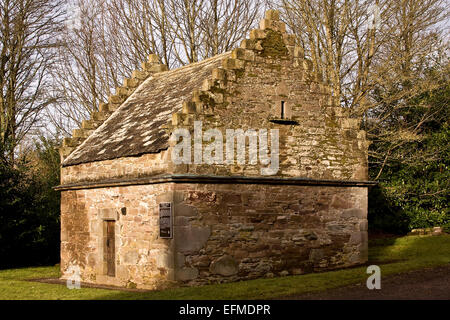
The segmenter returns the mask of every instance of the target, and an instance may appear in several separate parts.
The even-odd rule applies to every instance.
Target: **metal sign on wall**
[[[172,221],[172,203],[160,203],[159,205],[160,227],[160,238],[172,238],[173,234]]]

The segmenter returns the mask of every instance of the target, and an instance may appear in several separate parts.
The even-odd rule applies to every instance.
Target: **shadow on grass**
[[[340,287],[364,282],[367,278],[366,265],[338,270],[287,277],[258,279],[224,284],[215,284],[198,287],[187,287],[156,291],[135,292],[112,290],[105,290],[90,288],[83,288],[78,292],[64,288],[39,287],[35,288],[33,292],[25,296],[38,299],[42,294],[42,290],[47,290],[45,297],[52,299],[83,299],[106,300],[192,300],[215,299],[220,300],[271,299],[279,297],[285,297]],[[441,265],[450,263],[450,234],[440,236],[412,236],[397,238],[370,240],[369,245],[369,264],[377,264],[381,266],[383,275],[387,275]],[[32,275],[36,277],[56,277],[57,270],[54,266],[40,272],[40,268],[0,271],[0,281],[6,278],[12,279],[19,284],[23,284],[23,290],[28,290],[32,285],[26,285],[24,280]],[[4,294],[8,294],[9,289],[6,285],[3,289]],[[34,297],[35,292],[38,296]]]
[[[287,296],[292,293],[311,292],[352,284],[367,279],[366,266],[372,264],[381,265],[386,275],[406,271],[450,263],[450,235],[441,236],[412,236],[371,240],[369,244],[369,262],[361,266],[320,273],[316,273],[287,277],[268,279],[261,279],[218,285],[210,285],[197,288],[184,288],[161,291],[153,291],[141,294],[137,297],[127,293],[113,294],[105,296],[98,299],[212,299],[259,299],[267,299],[270,295],[274,297],[283,295]]]

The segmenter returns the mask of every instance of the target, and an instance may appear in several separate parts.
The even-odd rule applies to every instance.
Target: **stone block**
[[[175,216],[174,221],[174,226],[188,226],[189,224],[189,217],[185,216]]]
[[[151,63],[155,63],[153,64],[158,63],[158,64],[160,63],[160,59],[159,59],[158,55],[154,54],[150,54],[148,57],[148,62]]]
[[[176,204],[174,207],[174,211],[176,216],[184,216],[189,217],[196,216],[197,214],[197,210],[195,207],[183,204]]]
[[[185,114],[192,114],[196,113],[196,106],[194,102],[188,101],[184,101],[182,105],[182,112]]]
[[[105,209],[100,209],[99,211],[99,215],[100,219],[105,220],[118,220],[118,211],[114,208],[107,208]]]
[[[323,250],[324,249],[312,249],[310,253],[309,260],[314,263],[318,262],[324,258],[325,256]]]
[[[123,265],[117,265],[116,268],[116,277],[127,280],[129,278],[129,274],[128,267]]]
[[[349,244],[356,245],[354,244],[359,244],[363,242],[363,236],[361,231],[357,231],[352,233],[350,239]]]
[[[137,251],[133,250],[125,252],[124,257],[123,263],[126,265],[136,265],[138,261],[139,257],[139,255]]]
[[[215,80],[225,80],[226,78],[226,73],[224,69],[218,68],[214,68],[212,72],[212,79]]]
[[[206,255],[201,255],[203,256],[199,256],[192,259],[191,262],[194,266],[199,267],[209,267],[211,263],[211,259]]]
[[[260,22],[260,28],[261,30],[272,29],[274,25],[273,21],[269,19],[262,19]]]
[[[255,53],[251,50],[247,50],[242,48],[238,48],[232,51],[232,58],[234,59],[238,59],[248,61],[253,61],[255,57]]]
[[[122,104],[126,99],[126,97],[121,95],[110,95],[108,99],[108,103],[113,104]]]
[[[347,209],[343,211],[342,216],[344,218],[353,218],[364,219],[366,218],[366,214],[364,210],[357,208],[350,208],[352,209]]]
[[[225,255],[216,260],[211,263],[210,270],[212,273],[217,274],[224,276],[231,276],[237,274],[239,270],[238,264],[235,259],[228,255]]]
[[[175,279],[179,281],[189,281],[194,280],[199,276],[199,272],[197,268],[180,268],[182,269],[177,269],[175,273]]]
[[[108,104],[108,103],[101,102],[99,105],[99,111],[102,112],[107,112],[109,111]]]
[[[253,29],[255,30],[251,30],[250,35],[250,39],[253,40],[260,40],[265,39],[267,35],[265,31],[260,29]]]
[[[158,250],[154,250],[151,254],[151,256],[154,256],[157,268],[161,268],[170,269],[174,268],[174,255],[166,251]]]
[[[267,10],[265,13],[265,19],[271,19],[269,20],[279,21],[280,19],[280,12],[277,10]]]
[[[143,80],[147,79],[147,78],[149,75],[149,73],[145,71],[135,70],[134,70],[132,74],[132,78],[135,79]]]
[[[125,78],[123,81],[123,86],[129,88],[136,88],[140,83],[141,82],[137,79],[131,79]]]
[[[196,226],[174,226],[175,247],[177,252],[184,253],[197,252],[204,247],[211,234],[211,227],[209,226],[202,227]]]
[[[242,41],[240,45],[241,48],[251,50],[255,49],[255,42],[248,39],[246,39]]]
[[[246,63],[242,60],[235,59],[229,58],[227,58],[222,61],[222,65],[224,69],[233,70],[243,69],[245,64]]]
[[[175,259],[176,268],[180,268],[184,266],[185,264],[186,258],[184,254],[178,253],[175,255],[176,261]]]
[[[362,231],[367,231],[368,229],[368,221],[366,220],[362,221],[361,221],[359,225],[359,230]]]

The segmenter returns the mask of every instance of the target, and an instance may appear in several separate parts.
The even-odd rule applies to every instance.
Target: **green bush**
[[[370,147],[369,168],[370,178],[379,180],[379,188],[372,190],[369,195],[369,226],[373,228],[388,232],[396,231],[402,234],[407,223],[407,229],[424,228],[447,225],[450,223],[450,211],[449,207],[450,189],[450,128],[449,121],[450,117],[448,105],[450,98],[450,84],[446,81],[441,87],[413,98],[407,101],[407,107],[402,108],[388,117],[384,125],[391,131],[384,132],[384,138],[375,139]],[[411,132],[410,128],[418,128],[415,135],[407,135],[403,138],[395,136],[396,132]]]
[[[13,167],[0,162],[0,222],[0,268],[18,267],[34,265],[45,265],[57,263],[59,259],[59,244],[60,234],[59,217],[60,197],[58,193],[51,188],[59,183],[59,157],[54,144],[44,138],[36,147],[35,151],[25,159],[18,160]]]
[[[410,216],[405,213],[402,208],[394,205],[391,200],[386,195],[383,188],[379,186],[369,189],[368,221],[369,219],[369,231],[374,232],[382,232],[396,234],[406,234],[409,230],[410,220]]]
[[[448,233],[450,234],[450,223],[446,223],[446,224],[442,226],[443,230],[443,232]]]

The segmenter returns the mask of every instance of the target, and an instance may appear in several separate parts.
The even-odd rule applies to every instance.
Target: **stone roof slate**
[[[191,96],[193,91],[200,88],[204,80],[211,78],[212,70],[221,66],[223,59],[229,57],[231,53],[227,52],[203,61],[195,63],[169,71],[155,74],[142,83],[132,95],[99,127],[76,149],[63,161],[63,167],[96,161],[109,160],[122,157],[137,156],[148,153],[157,153],[168,148],[169,136],[161,126],[169,123],[173,113],[181,111],[183,102]]]

